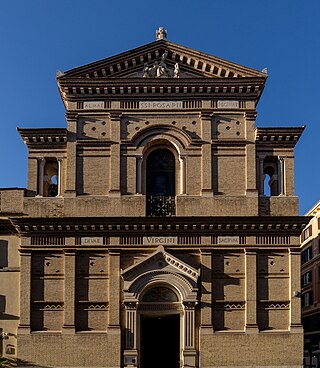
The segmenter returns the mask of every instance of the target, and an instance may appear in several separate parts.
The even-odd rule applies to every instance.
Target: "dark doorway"
[[[141,368],[179,368],[180,364],[180,314],[176,314],[172,315],[155,317],[141,316],[141,338],[140,342],[141,352]]]

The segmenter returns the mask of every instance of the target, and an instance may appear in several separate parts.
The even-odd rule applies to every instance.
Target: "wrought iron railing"
[[[176,209],[175,200],[175,196],[155,196],[151,195],[147,197],[147,216],[162,217],[176,216],[175,215]]]

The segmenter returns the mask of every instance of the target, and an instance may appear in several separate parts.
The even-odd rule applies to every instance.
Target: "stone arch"
[[[146,194],[146,157],[154,150],[158,148],[165,148],[170,150],[174,155],[176,159],[176,179],[175,184],[176,190],[176,194],[185,194],[186,190],[186,165],[185,161],[186,157],[186,151],[191,143],[191,138],[183,131],[175,127],[171,127],[161,125],[149,127],[139,132],[133,137],[132,142],[136,147],[137,157],[136,191],[139,193]]]
[[[158,125],[156,126],[152,126],[144,129],[135,134],[132,139],[132,143],[136,146],[137,150],[140,154],[144,154],[148,148],[154,144],[154,141],[165,141],[169,144],[173,145],[179,154],[184,154],[186,149],[188,148],[191,143],[191,139],[189,135],[180,129],[174,126],[170,127],[163,125]]]
[[[134,281],[130,286],[127,296],[132,300],[139,301],[145,292],[149,289],[153,287],[162,285],[164,286],[168,286],[174,289],[180,297],[181,302],[196,302],[197,298],[197,294],[196,285],[192,282],[188,280],[184,277],[175,273],[166,271],[151,271],[143,274]],[[126,300],[126,294],[125,297]]]

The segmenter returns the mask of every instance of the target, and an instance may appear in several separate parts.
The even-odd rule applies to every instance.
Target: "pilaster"
[[[246,281],[245,290],[246,311],[245,322],[245,329],[247,333],[251,332],[255,333],[258,332],[257,319],[257,282],[256,261],[257,263],[256,256],[256,251],[246,250],[245,253],[245,283]]]
[[[289,294],[290,302],[290,329],[293,333],[296,329],[297,332],[301,332],[302,328],[301,321],[301,302],[299,297],[300,287],[301,287],[300,282],[300,266],[301,262],[300,255],[300,251],[295,249],[289,249],[289,271],[290,281],[289,290],[290,296]]]
[[[109,250],[109,276],[110,274],[109,283],[109,299],[110,303],[109,312],[109,321],[108,330],[120,330],[120,297],[121,293],[120,286],[120,252],[115,250]]]
[[[211,196],[213,195],[212,184],[212,145],[211,141],[212,121],[212,112],[200,112],[201,124],[201,133],[203,142],[202,149],[202,160],[201,165],[202,181],[202,185],[201,192],[202,190],[202,195]]]
[[[74,312],[75,304],[75,256],[76,254],[74,249],[69,249],[64,251],[64,256],[65,266],[64,273],[65,271],[64,294],[64,318],[63,333],[75,333],[75,310]]]
[[[245,112],[246,130],[246,138],[248,142],[246,145],[246,189],[247,195],[251,193],[256,193],[257,189],[256,178],[256,160],[255,137],[255,131],[254,126],[255,128],[256,111],[250,112]]]
[[[32,253],[28,250],[21,249],[20,252],[20,322],[18,328],[18,334],[25,334],[30,333],[31,327],[31,259]]]
[[[77,170],[77,147],[76,143],[77,139],[77,120],[78,116],[75,114],[67,113],[68,132],[67,147],[67,169],[66,186],[66,190],[64,196],[67,197],[72,197],[76,196],[77,188],[77,180],[76,176]]]
[[[110,174],[109,178],[110,182],[109,189],[109,195],[120,196],[121,192],[120,188],[121,188],[120,184],[121,176],[120,178],[121,168],[121,152],[120,148],[121,144],[120,137],[121,113],[122,112],[116,111],[109,114],[110,122],[110,135],[112,143],[110,151],[111,162],[110,167]]]
[[[204,291],[201,295],[201,333],[205,333],[208,329],[208,333],[212,333],[213,326],[212,325],[212,277],[211,273],[212,273],[212,252],[201,252],[201,286]]]

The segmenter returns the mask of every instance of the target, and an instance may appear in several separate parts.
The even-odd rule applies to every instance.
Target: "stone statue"
[[[179,65],[177,62],[174,67],[174,78],[179,78],[180,76],[180,72]]]
[[[161,58],[160,62],[156,61],[154,62],[152,66],[149,66],[146,62],[144,65],[142,76],[144,78],[153,78],[151,77],[160,78],[165,78],[172,77],[172,75],[166,65],[165,61],[166,57],[166,53],[164,53],[161,57]]]
[[[156,30],[156,40],[161,40],[167,38],[167,31],[163,28],[165,27],[158,27],[160,28]]]
[[[143,73],[143,78],[147,78],[152,77],[152,68],[149,67],[147,63],[144,64]]]

